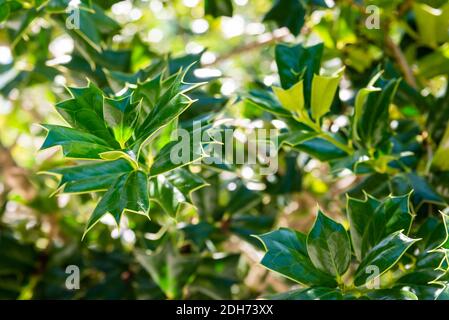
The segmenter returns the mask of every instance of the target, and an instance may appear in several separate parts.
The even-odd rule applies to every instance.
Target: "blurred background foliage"
[[[0,0],[0,298],[23,299],[150,299],[181,298],[230,299],[253,298],[286,290],[293,284],[269,272],[258,264],[262,256],[262,246],[252,235],[266,232],[282,225],[305,231],[312,225],[317,202],[337,219],[344,220],[345,192],[360,196],[362,189],[381,197],[393,191],[387,186],[400,178],[401,195],[415,188],[413,204],[419,219],[443,210],[449,195],[448,174],[449,67],[449,4],[444,0],[423,1],[277,0],[71,1],[80,7],[80,29],[67,28],[67,0]],[[341,64],[347,67],[329,117],[324,125],[332,131],[345,130],[356,93],[380,67],[387,77],[402,77],[402,81],[390,110],[391,123],[395,133],[397,153],[404,153],[406,170],[382,170],[382,156],[372,170],[363,175],[349,170],[334,171],[335,165],[293,147],[280,148],[278,173],[268,177],[260,176],[254,168],[243,166],[217,169],[198,165],[190,169],[208,181],[209,186],[195,192],[193,198],[195,206],[185,206],[176,220],[166,217],[156,203],[151,205],[153,221],[128,213],[122,220],[119,229],[108,215],[81,241],[85,224],[98,199],[96,195],[53,195],[58,185],[57,179],[39,173],[55,167],[72,163],[56,148],[39,151],[47,132],[38,124],[63,122],[54,109],[55,103],[68,98],[65,86],[85,86],[88,78],[107,93],[119,92],[126,83],[134,83],[168,65],[170,74],[197,61],[187,77],[187,81],[207,81],[206,85],[191,93],[198,101],[181,117],[180,121],[211,113],[232,120],[230,125],[244,136],[257,128],[282,128],[282,123],[270,114],[249,104],[245,98],[250,90],[266,90],[279,81],[273,46],[281,42],[309,45],[324,43],[323,65],[332,68]],[[81,272],[80,290],[68,290],[65,285],[67,265],[78,265]],[[380,29],[366,29],[366,7],[373,4],[380,10]]]

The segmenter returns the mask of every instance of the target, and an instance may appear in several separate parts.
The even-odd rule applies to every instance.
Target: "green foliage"
[[[124,212],[138,213],[149,217],[149,199],[156,200],[169,215],[176,217],[181,202],[191,202],[189,193],[205,185],[203,181],[179,165],[170,167],[155,175],[152,171],[152,165],[160,166],[168,160],[154,155],[154,162],[150,163],[141,154],[141,148],[153,140],[157,132],[174,120],[194,102],[185,93],[194,87],[181,81],[186,72],[179,71],[168,77],[161,75],[138,84],[135,91],[128,90],[125,95],[105,99],[105,94],[91,83],[86,88],[69,88],[72,98],[57,104],[56,109],[72,128],[49,125],[45,127],[49,132],[42,148],[61,146],[65,156],[83,159],[101,159],[87,164],[52,170],[51,173],[61,175],[60,188],[65,192],[83,193],[87,192],[106,191],[100,200],[87,223],[86,233],[106,214],[111,213],[118,226]]]
[[[449,167],[447,159],[449,136],[449,69],[448,4],[445,0],[389,1],[333,1],[312,0],[194,1],[136,1],[0,0],[0,279],[0,299],[246,299],[269,297],[277,299],[404,299],[449,300],[448,281],[449,254],[448,233]],[[254,150],[254,143],[268,139],[259,130],[270,130],[270,141],[275,139],[276,158],[268,157],[267,150]],[[80,268],[80,290],[69,290],[65,285],[70,264]],[[171,160],[172,153],[190,153],[181,163]],[[220,145],[226,147],[226,154],[216,155],[210,152]],[[261,264],[270,269],[261,273],[258,257],[265,251]],[[380,9],[372,14],[366,11],[368,4]],[[263,169],[274,164],[276,169],[267,175]],[[180,149],[178,142],[184,137],[190,141]],[[237,162],[238,152],[246,154],[243,162]],[[231,132],[232,143],[223,139]],[[183,128],[184,136],[175,136]]]
[[[291,291],[274,297],[280,299],[353,299],[419,299],[434,299],[441,291],[442,283],[437,281],[448,272],[445,254],[448,232],[446,221],[448,217],[443,214],[444,223],[437,223],[438,228],[442,228],[443,234],[438,234],[438,240],[429,246],[419,247],[420,238],[410,238],[408,230],[412,221],[408,206],[408,196],[398,197],[389,197],[380,201],[368,195],[363,201],[349,198],[347,204],[350,227],[347,231],[342,225],[328,217],[319,209],[314,225],[307,235],[288,229],[282,229],[259,236],[267,251],[261,263],[266,267],[310,288]],[[423,292],[414,286],[427,285],[428,292]],[[327,283],[323,283],[322,271],[329,279]],[[427,277],[416,276],[424,273],[429,273]],[[348,230],[352,239],[352,247],[349,240]],[[305,260],[309,269],[304,270]],[[374,228],[375,222],[380,229]]]

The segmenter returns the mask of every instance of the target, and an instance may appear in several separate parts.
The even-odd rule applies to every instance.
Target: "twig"
[[[385,41],[386,45],[391,51],[393,57],[396,61],[404,76],[405,81],[411,86],[416,89],[417,85],[416,80],[410,67],[402,51],[401,50],[393,41],[389,36],[385,36]]]
[[[236,48],[218,57],[215,61],[208,63],[203,64],[203,66],[210,66],[215,65],[231,58],[236,55],[237,55],[251,51],[272,43],[278,41],[282,40],[290,34],[287,28],[281,28],[269,33],[263,34],[259,36],[259,40],[252,42]]]

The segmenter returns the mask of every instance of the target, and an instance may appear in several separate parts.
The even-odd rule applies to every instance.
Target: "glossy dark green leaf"
[[[63,192],[68,193],[74,193],[93,192],[107,190],[115,181],[121,175],[131,172],[133,168],[129,161],[122,159],[118,159],[113,161],[100,161],[87,164],[53,169],[48,172],[62,176],[59,185]]]
[[[409,290],[413,292],[420,300],[435,300],[438,294],[441,289],[441,285],[438,285],[432,282],[443,274],[442,270],[437,270],[433,268],[429,268],[425,269],[422,269],[406,274],[400,278],[394,284],[399,287],[405,287]]]
[[[306,108],[310,108],[311,93],[312,87],[312,80],[314,75],[319,73],[322,55],[324,46],[320,44],[308,47],[304,47],[300,44],[293,46],[278,44],[275,49],[275,56],[282,87],[282,88],[287,89],[296,83],[302,78],[304,79],[304,99]]]
[[[41,149],[45,149],[56,146],[61,146],[64,156],[73,158],[94,159],[100,158],[99,154],[105,152],[112,151],[113,149],[106,141],[92,134],[67,127],[46,124],[48,125],[42,125],[49,131]]]
[[[447,286],[445,287],[438,292],[436,300],[449,300],[449,286]]]
[[[418,300],[418,297],[416,295],[409,291],[401,289],[380,289],[376,290],[372,290],[365,294],[366,297],[371,300]]]
[[[306,10],[305,6],[305,2],[297,0],[275,0],[273,6],[270,10],[264,17],[264,21],[275,21],[279,27],[287,27],[290,31],[295,36],[299,34],[301,29],[304,24]]]
[[[399,80],[392,79],[387,81],[377,81],[376,84],[381,90],[370,91],[357,108],[354,118],[357,119],[356,126],[357,135],[362,144],[367,148],[372,148],[384,142],[388,137],[388,133],[390,132],[389,113],[389,106],[394,96],[398,86]]]
[[[115,140],[117,140],[122,147],[124,147],[126,142],[131,138],[134,132],[134,129],[137,123],[139,110],[139,103],[132,102],[132,95],[127,96],[116,99],[106,99],[106,103],[104,109],[105,115],[105,119],[108,124],[112,129],[114,134]]]
[[[349,237],[347,232],[342,225],[329,218],[320,210],[318,210],[317,217],[315,222],[307,237],[307,250],[310,258],[315,267],[335,277],[340,278],[346,271],[348,269],[351,257],[351,249]]]
[[[428,250],[435,249],[445,242],[446,237],[447,239],[447,231],[444,223],[435,217],[428,217],[421,225],[415,235],[423,239],[417,244],[421,251],[424,252]]]
[[[296,149],[305,152],[322,161],[328,161],[346,157],[348,153],[329,141],[319,137],[314,137],[310,139],[306,139],[300,143],[293,146]]]
[[[182,128],[179,132],[178,140],[169,142],[165,144],[156,156],[150,169],[150,176],[153,176],[179,168],[195,162],[207,156],[207,155],[204,149],[207,148],[208,142],[203,141],[208,125],[197,128],[193,128],[189,131]]]
[[[267,251],[261,262],[266,267],[271,270],[275,271],[292,280],[305,285],[313,285],[331,287],[335,287],[337,283],[333,277],[315,268],[307,253],[306,235],[286,228],[281,229],[258,236],[264,245]]]
[[[106,214],[109,213],[113,216],[118,226],[119,224],[123,213],[127,211],[140,214],[147,215],[149,210],[148,179],[147,175],[139,169],[131,172],[120,175],[114,182],[98,203],[87,224],[85,234]]]
[[[256,107],[273,114],[285,117],[290,117],[292,116],[290,111],[283,108],[275,97],[272,93],[259,90],[251,90],[248,97],[245,101],[250,107]]]
[[[210,237],[211,233],[215,230],[214,226],[204,221],[196,224],[190,224],[180,229],[186,234],[186,239],[192,241],[198,248],[202,249],[205,245],[205,241]]]
[[[431,203],[439,205],[445,205],[445,201],[442,197],[427,180],[426,177],[421,176],[414,172],[410,172],[405,174],[399,174],[395,176],[391,179],[391,187],[395,194],[404,194],[409,192],[413,190],[412,196],[412,200],[416,211],[418,209],[425,203]]]
[[[163,88],[168,85],[164,92],[158,91],[156,90],[153,97],[154,101],[154,105],[142,124],[136,129],[136,144],[138,145],[152,138],[158,130],[165,126],[177,117],[190,106],[194,102],[184,93],[187,91],[193,89],[194,86],[190,85],[184,89],[182,88],[183,84],[182,80],[185,72],[179,71],[178,73],[162,81],[161,87]]]
[[[107,127],[105,121],[103,113],[103,92],[91,83],[87,87],[79,88],[69,88],[70,93],[72,94],[73,98],[59,103],[56,106],[57,110],[70,125],[74,128],[81,129],[98,137],[107,142],[111,147],[118,148],[120,147]]]
[[[406,237],[400,230],[387,236],[370,250],[366,255],[360,264],[354,276],[354,284],[357,286],[365,285],[367,280],[372,274],[366,271],[368,267],[377,267],[379,271],[379,276],[387,271],[396,264],[401,257],[408,249],[412,245],[419,240]]]
[[[94,2],[89,10],[82,9],[78,11],[79,21],[76,21],[76,16],[71,10],[63,17],[73,25],[77,22],[80,24],[75,27],[66,29],[66,31],[79,39],[97,52],[102,52],[102,35],[112,33],[120,28],[119,24],[114,20],[106,15],[103,9]]]
[[[350,225],[350,231],[352,242],[356,256],[359,260],[363,259],[368,251],[388,235],[399,230],[403,230],[407,233],[411,226],[412,218],[409,207],[409,195],[394,197],[390,196],[381,201],[365,194],[365,199],[361,200],[349,197],[347,200],[347,209]]]
[[[149,183],[149,190],[150,198],[157,203],[172,217],[176,217],[183,203],[192,203],[191,197],[191,193],[207,185],[200,177],[191,173],[187,170],[182,168],[177,169],[157,176],[151,179]]]

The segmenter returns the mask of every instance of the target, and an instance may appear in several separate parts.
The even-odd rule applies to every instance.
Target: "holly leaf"
[[[413,10],[415,14],[418,30],[420,34],[420,40],[425,44],[431,47],[436,48],[439,44],[448,40],[449,38],[447,31],[449,28],[449,3],[439,8],[434,8],[424,3],[415,3],[413,6]]]
[[[202,122],[199,127],[186,128],[182,128],[177,132],[180,139],[165,144],[155,157],[150,170],[150,176],[154,176],[194,163],[207,156],[205,149],[209,144],[209,142],[204,141],[204,135],[208,134],[208,131],[212,126],[205,121],[204,126]]]
[[[311,112],[312,116],[317,123],[319,123],[320,118],[324,115],[329,112],[336,92],[341,78],[343,75],[344,67],[339,70],[333,74],[329,76],[321,75],[314,75],[312,82],[311,97]]]
[[[115,148],[120,148],[120,146],[114,138],[106,125],[103,112],[103,103],[104,99],[103,92],[90,82],[87,87],[77,88],[70,88],[68,89],[72,96],[72,98],[61,102],[56,105],[56,109],[67,122],[73,127],[89,133],[107,142],[110,147]]]
[[[295,36],[299,34],[303,25],[304,25],[306,10],[305,5],[303,1],[295,0],[276,0],[273,6],[270,10],[264,17],[263,21],[275,21],[279,27],[287,27],[290,31]]]
[[[304,102],[303,85],[303,81],[301,80],[289,88],[284,90],[280,87],[273,87],[273,91],[283,107],[288,110],[296,113],[301,115],[304,111]]]
[[[347,232],[342,225],[329,218],[320,210],[319,210],[314,224],[307,237],[307,251],[314,266],[320,270],[338,278],[345,273],[349,266],[351,255],[351,250],[349,237]]]
[[[365,295],[368,299],[373,300],[418,300],[418,297],[416,295],[409,291],[402,289],[392,288],[394,289],[386,289],[372,290],[370,291]]]
[[[305,47],[300,44],[294,46],[290,46],[285,44],[280,44],[275,47],[275,58],[281,83],[282,89],[287,89],[296,84],[299,80],[304,79],[304,99],[307,110],[310,108],[311,93],[312,87],[312,81],[314,74],[319,74],[324,45],[320,43],[309,47]]]
[[[1,22],[6,21],[10,13],[10,7],[7,1],[5,0],[0,0],[0,23],[3,23]]]
[[[140,103],[132,101],[132,94],[115,99],[116,98],[107,98],[104,107],[106,121],[113,131],[115,139],[119,142],[120,146],[124,148],[126,143],[132,136],[137,123],[140,109]]]
[[[153,105],[151,109],[145,117],[143,123],[136,128],[136,139],[133,145],[139,147],[144,143],[152,139],[159,130],[167,125],[176,118],[190,106],[194,101],[185,94],[188,91],[193,89],[202,83],[192,84],[186,84],[182,81],[185,74],[181,69],[180,71],[166,79],[160,78],[159,87],[153,88],[153,87],[157,86],[154,79],[150,81],[152,89],[142,93]],[[144,86],[149,83],[145,83],[141,86]]]
[[[395,79],[387,80],[377,80],[376,75],[375,77],[377,85],[382,90],[372,89],[368,89],[368,91],[362,91],[361,96],[356,99],[356,104],[354,117],[356,125],[353,129],[357,131],[355,135],[364,146],[368,149],[372,148],[384,142],[390,137],[389,106],[399,84],[400,80]],[[368,88],[371,88],[375,83],[371,83]]]
[[[95,162],[83,165],[79,165],[60,168],[50,170],[47,172],[61,177],[58,188],[61,191],[65,193],[81,193],[103,191],[111,187],[118,177],[131,172],[134,169],[130,162],[124,159],[119,159],[112,161],[105,161]]]
[[[307,250],[306,237],[304,234],[286,228],[282,228],[256,237],[262,242],[266,249],[266,253],[260,263],[271,270],[275,271],[292,280],[305,285],[313,285],[329,287],[336,287],[336,280],[328,274],[321,271],[315,267],[309,257]]]
[[[354,280],[354,284],[358,286],[366,285],[367,279],[371,276],[371,272],[367,272],[367,268],[373,266],[378,268],[378,277],[393,267],[402,256],[413,244],[419,240],[410,238],[405,235],[400,231],[397,231],[387,236],[370,250],[363,259],[355,273]]]
[[[191,173],[187,170],[182,168],[177,169],[163,174],[158,175],[150,180],[149,185],[149,192],[151,200],[157,202],[170,216],[175,217],[183,204],[192,204],[191,193],[207,185],[207,183],[198,176]]]
[[[124,212],[129,212],[136,213],[148,216],[149,206],[148,183],[148,178],[146,174],[139,170],[135,170],[128,173],[123,174],[117,177],[114,182],[98,203],[88,221],[83,237],[87,234],[87,233],[105,214],[110,213],[114,218],[117,224],[120,225],[121,218]]]
[[[369,195],[365,194],[365,198],[363,200],[347,197],[347,211],[350,224],[350,233],[355,254],[359,261],[363,259],[369,250],[380,242],[384,238],[388,235],[399,230],[405,230],[407,234],[410,228],[413,218],[409,208],[409,202],[410,194],[396,197],[390,196],[381,201]]]
[[[322,161],[328,161],[346,157],[348,153],[338,147],[334,144],[320,137],[309,138],[314,135],[311,135],[303,141],[293,146],[296,149],[305,152]]]
[[[89,159],[96,159],[100,158],[100,153],[111,151],[114,149],[106,141],[92,134],[68,127],[47,124],[42,126],[48,131],[48,133],[40,149],[41,150],[56,146],[62,146],[63,155],[67,157]]]
[[[283,106],[278,102],[279,98],[277,99],[271,92],[259,90],[251,90],[245,102],[251,107],[253,106],[273,114],[284,117],[292,117],[291,111],[287,107]]]

